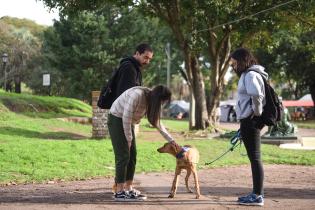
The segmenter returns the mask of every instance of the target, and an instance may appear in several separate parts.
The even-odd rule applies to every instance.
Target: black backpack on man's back
[[[283,112],[283,106],[277,94],[267,81],[260,73],[260,72],[253,69],[249,69],[249,71],[254,71],[258,73],[262,76],[264,82],[265,92],[265,96],[266,104],[264,105],[262,115],[260,116],[262,120],[262,121],[265,125],[270,126],[276,125],[277,122],[281,120]]]
[[[100,94],[99,99],[97,104],[99,108],[104,109],[110,109],[113,103],[119,96],[121,94],[126,90],[132,87],[137,86],[141,86],[142,84],[142,77],[138,62],[132,57],[125,57],[120,63],[119,67],[115,70],[114,71],[110,79],[105,85],[102,89]],[[134,77],[135,74],[135,81],[129,79]]]
[[[116,97],[115,84],[117,83],[118,71],[120,69],[115,69],[111,77],[107,83],[102,89],[97,103],[97,106],[102,109],[110,109],[111,107],[111,106],[117,97]]]

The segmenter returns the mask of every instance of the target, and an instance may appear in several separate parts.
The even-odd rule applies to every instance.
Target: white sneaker
[[[139,190],[133,189],[129,191],[128,192],[128,193],[130,197],[138,200],[143,201],[147,199],[147,196],[143,194],[141,194],[141,192]]]

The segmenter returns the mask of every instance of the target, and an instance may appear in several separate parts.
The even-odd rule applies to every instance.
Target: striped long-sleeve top
[[[142,117],[146,114],[147,103],[146,96],[150,93],[150,89],[145,87],[141,87],[137,86],[127,90],[118,97],[114,102],[111,107],[110,112],[113,115],[117,117],[122,118],[124,134],[128,142],[132,142],[132,125],[140,123]],[[170,135],[165,128],[161,122],[160,127],[156,128],[167,141],[173,141],[173,139]]]

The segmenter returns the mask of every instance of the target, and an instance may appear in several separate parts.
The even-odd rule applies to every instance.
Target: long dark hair
[[[147,117],[149,122],[155,127],[159,127],[160,125],[160,117],[161,107],[163,103],[166,103],[170,101],[171,99],[171,91],[166,87],[162,85],[157,85],[159,86],[154,87],[149,93],[147,97],[148,102],[147,105]]]
[[[243,48],[239,48],[237,49],[229,56],[238,62],[236,64],[236,68],[234,69],[238,75],[239,76],[250,67],[253,65],[258,64],[258,62],[256,58],[254,56],[248,49]]]

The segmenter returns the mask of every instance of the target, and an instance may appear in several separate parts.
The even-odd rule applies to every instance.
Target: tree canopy
[[[169,1],[151,0],[128,1],[122,0],[120,1],[109,1],[114,3],[119,6],[139,8],[147,14],[157,17],[168,25],[172,31],[175,39],[184,56],[186,74],[189,81],[191,93],[191,128],[201,129],[207,127],[207,122],[215,113],[215,109],[218,104],[224,88],[224,77],[228,68],[228,60],[231,49],[241,46],[251,48],[255,48],[259,42],[263,42],[264,38],[280,28],[285,28],[288,32],[295,25],[300,23],[306,17],[313,16],[314,12],[314,0],[294,1],[276,1],[272,0],[260,1],[251,0],[247,1],[228,1],[224,0],[216,1],[207,1],[203,0],[189,1],[185,0],[177,1],[173,0]],[[107,3],[99,0],[69,2],[62,0],[44,0],[49,7],[59,7],[63,14],[71,15],[77,10],[87,9],[94,10]],[[210,63],[209,71],[204,74],[200,67],[199,57],[202,57]],[[210,90],[206,98],[205,83],[210,83]]]
[[[90,99],[90,91],[100,89],[123,55],[131,55],[136,45],[142,42],[146,42],[152,45],[154,50],[154,59],[144,75],[145,85],[150,86],[166,81],[166,65],[165,44],[170,43],[172,47],[172,71],[180,69],[179,65],[184,62],[184,70],[180,72],[187,80],[190,90],[190,128],[203,129],[207,127],[218,105],[227,83],[224,78],[229,68],[229,57],[230,51],[238,47],[246,47],[256,52],[261,64],[265,66],[274,82],[285,83],[295,90],[296,97],[302,93],[306,86],[313,92],[313,82],[314,55],[313,48],[314,32],[308,28],[314,28],[314,20],[315,8],[314,0],[290,1],[270,0],[262,1],[192,0],[169,1],[159,0],[134,1],[128,0],[110,0],[106,1],[96,0],[70,1],[62,0],[42,0],[48,7],[60,9],[60,21],[55,22],[53,27],[43,28],[25,20],[8,19],[0,21],[0,51],[6,51],[14,46],[20,49],[20,63],[25,63],[28,58],[27,67],[23,64],[18,69],[28,69],[29,75],[22,77],[33,90],[41,94],[44,90],[40,78],[43,73],[51,72],[52,78],[51,93],[85,99]],[[19,26],[26,25],[27,31]]]
[[[21,93],[21,82],[26,81],[29,73],[29,67],[34,57],[38,56],[41,46],[41,42],[42,34],[45,29],[43,26],[39,26],[34,22],[30,20],[6,17],[2,17],[0,20],[0,52],[8,54],[8,61],[6,69],[6,83],[7,89],[12,91],[13,86],[17,93]],[[4,70],[2,69],[1,85],[5,84],[4,83]]]
[[[147,86],[151,86],[161,82],[164,84],[166,75],[165,64],[165,55],[164,46],[167,41],[172,41],[168,28],[160,24],[158,19],[143,17],[137,10],[128,8],[120,9],[111,5],[106,5],[96,11],[82,11],[67,17],[61,17],[60,20],[55,22],[54,26],[45,32],[45,40],[43,50],[48,60],[53,66],[58,71],[53,74],[56,76],[61,75],[54,83],[58,89],[52,89],[60,94],[83,99],[89,99],[92,90],[99,90],[110,76],[112,72],[119,64],[119,60],[124,56],[129,55],[133,55],[135,48],[139,43],[146,42],[153,46],[154,54],[154,58],[152,62],[144,75],[144,81]],[[176,57],[180,57],[180,54],[176,53],[176,44],[173,47],[174,62],[176,62]]]
[[[276,44],[272,44],[275,46],[268,51],[261,48],[257,51],[263,63],[266,63],[266,67],[277,78],[279,88],[281,89],[282,95],[285,99],[297,99],[310,92],[314,100],[315,96],[315,70],[314,72],[315,64],[315,48],[314,50],[315,42],[315,32],[313,28],[312,30],[300,30],[290,34],[285,31],[279,31],[275,36]]]

